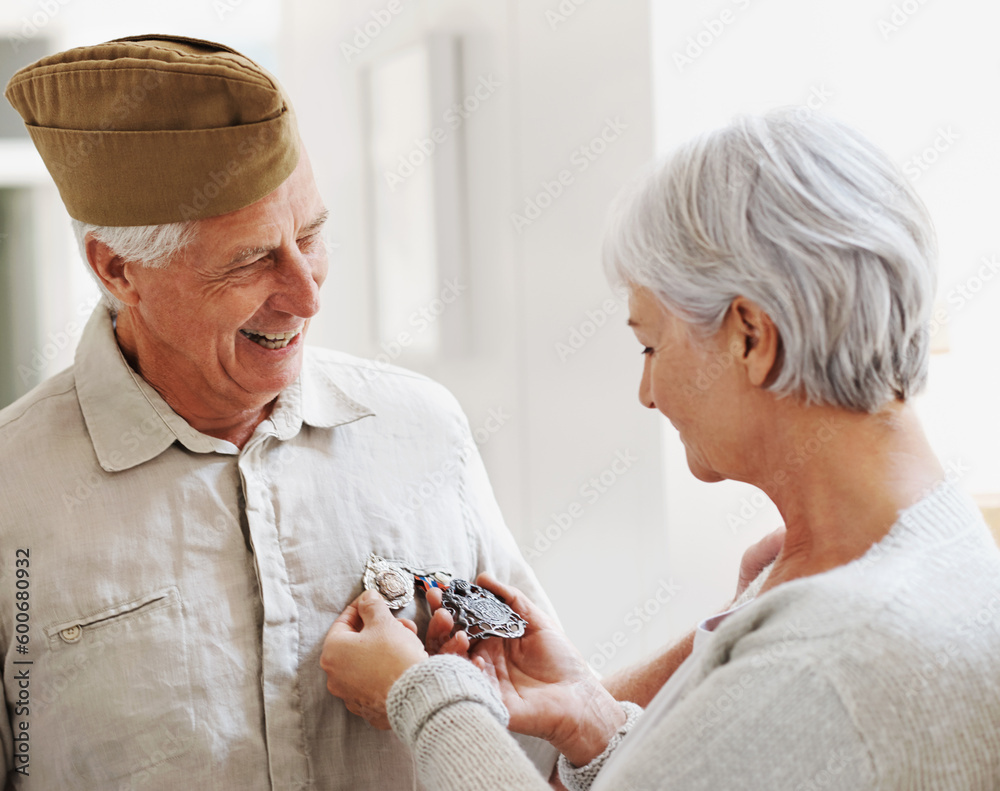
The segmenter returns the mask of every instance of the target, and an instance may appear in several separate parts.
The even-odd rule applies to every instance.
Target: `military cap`
[[[151,225],[217,216],[248,206],[277,188],[293,171],[299,159],[299,139],[292,106],[275,78],[250,59],[223,45],[191,38],[155,34],[118,39],[93,46],[75,48],[42,59],[16,72],[4,92],[23,120],[72,217],[88,223],[107,226]]]

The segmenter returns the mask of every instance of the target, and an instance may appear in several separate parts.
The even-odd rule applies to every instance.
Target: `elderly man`
[[[391,733],[374,729],[329,695],[319,660],[322,640],[335,616],[360,592],[369,555],[471,579],[484,568],[539,597],[543,595],[503,524],[462,412],[445,389],[419,375],[304,346],[328,266],[321,232],[326,215],[289,103],[273,78],[239,53],[214,43],[167,36],[126,38],[56,54],[21,70],[5,93],[22,116],[75,222],[83,252],[106,298],[86,326],[72,366],[0,413],[2,458],[0,646],[5,714],[0,720],[0,776],[20,789],[394,789],[412,786],[411,758]],[[414,511],[406,495],[430,480],[435,491]],[[427,607],[413,600],[400,613],[425,624]]]

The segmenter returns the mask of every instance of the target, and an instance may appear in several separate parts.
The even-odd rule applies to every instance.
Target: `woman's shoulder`
[[[942,634],[967,634],[974,625],[1000,636],[1000,549],[971,499],[944,483],[903,513],[885,538],[854,561],[817,575],[796,579],[773,588],[727,619],[716,632],[721,641],[734,644],[752,635],[765,640],[780,639],[789,644],[801,642],[857,640],[877,644],[913,636],[923,641]]]
[[[949,493],[953,514],[936,518],[926,509],[903,515],[891,533],[862,558],[827,572],[775,586],[719,625],[701,673],[702,679],[725,667],[730,675],[742,668],[762,681],[781,686],[782,680],[804,673],[822,680],[844,707],[874,753],[894,756],[891,766],[918,759],[897,753],[903,746],[892,741],[904,733],[978,733],[979,747],[1000,748],[995,722],[1000,721],[1000,688],[994,682],[996,657],[1000,655],[1000,552],[980,515]]]

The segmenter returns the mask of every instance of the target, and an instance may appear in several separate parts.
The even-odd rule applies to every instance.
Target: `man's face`
[[[297,378],[301,367],[305,333],[311,317],[319,310],[319,290],[327,274],[326,248],[320,233],[326,214],[304,151],[296,170],[277,190],[246,208],[199,222],[196,240],[162,269],[126,264],[126,271],[139,299],[119,316],[119,337],[133,354],[141,374],[182,414],[208,418],[262,408]]]

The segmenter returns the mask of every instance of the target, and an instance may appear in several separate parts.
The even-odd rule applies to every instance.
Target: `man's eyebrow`
[[[275,248],[258,246],[239,249],[234,253],[229,262],[229,266],[233,266],[254,258],[265,255],[273,251]],[[329,216],[329,211],[325,210],[304,226],[299,233],[299,237],[309,236],[314,233],[325,224]]]
[[[316,231],[325,224],[329,216],[329,210],[325,210],[306,225],[300,232],[300,236],[306,236]]]

